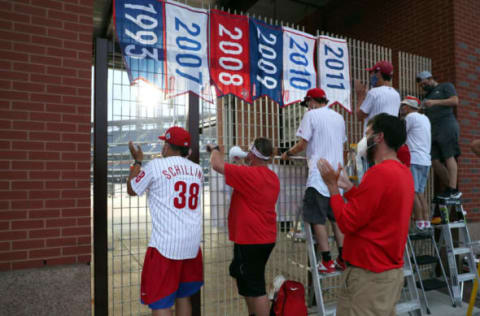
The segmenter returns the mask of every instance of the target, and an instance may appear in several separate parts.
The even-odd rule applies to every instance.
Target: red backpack
[[[274,303],[273,310],[275,316],[307,316],[307,308],[305,302],[305,290],[303,284],[299,282],[287,280],[283,283],[278,292],[277,297]]]

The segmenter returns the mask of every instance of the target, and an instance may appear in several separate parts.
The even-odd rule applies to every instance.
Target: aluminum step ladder
[[[431,314],[430,308],[426,294],[426,291],[436,290],[437,289],[447,287],[449,295],[452,301],[452,305],[454,305],[453,298],[444,267],[441,259],[439,250],[435,241],[434,232],[433,228],[424,231],[411,234],[409,234],[407,242],[409,243],[411,252],[411,259],[413,262],[413,268],[416,273],[417,283],[416,281],[417,288],[421,289],[423,300],[427,314]],[[414,242],[418,242],[424,240],[428,240],[433,249],[433,254],[426,254],[416,255]],[[422,279],[422,266],[431,265],[436,265],[439,264],[443,280],[441,280],[433,275],[436,268],[432,267],[430,279]]]
[[[316,302],[316,311],[318,316],[336,315],[336,303],[326,304],[324,303],[321,281],[325,279],[341,275],[342,272],[337,272],[329,274],[323,275],[318,272],[317,267],[318,262],[315,247],[315,241],[313,237],[312,229],[310,224],[304,221],[304,225],[306,236],[306,242],[314,291]],[[404,253],[404,272],[406,287],[404,287],[403,292],[407,298],[407,299],[398,303],[396,307],[396,313],[399,314],[408,313],[413,316],[421,316],[422,312],[418,290],[415,283],[415,279],[409,255],[410,251],[409,243],[407,243],[405,252]]]
[[[439,211],[441,218],[441,223],[433,226],[436,229],[440,231],[440,235],[438,244],[440,249],[444,247],[446,251],[449,271],[449,281],[453,298],[454,306],[461,306],[462,302],[464,282],[469,281],[479,280],[473,249],[473,245],[477,243],[472,243],[465,218],[465,213],[460,199],[437,199],[433,200],[433,209]],[[463,270],[463,259],[466,259],[469,271],[466,273],[460,273],[457,263],[457,256],[460,256],[459,260],[462,264]],[[457,230],[459,242],[455,245],[452,235],[452,230]]]

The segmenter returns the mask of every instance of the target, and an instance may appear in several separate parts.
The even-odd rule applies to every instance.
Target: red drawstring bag
[[[307,308],[305,302],[305,290],[303,284],[299,282],[287,280],[282,285],[278,292],[277,297],[274,303],[274,308],[273,308],[275,316],[307,316]]]

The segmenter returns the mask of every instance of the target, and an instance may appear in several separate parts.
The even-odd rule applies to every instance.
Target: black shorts
[[[448,120],[450,121],[445,121],[442,125],[432,129],[432,135],[431,158],[433,160],[437,160],[444,161],[449,158],[453,157],[457,158],[461,153],[458,140],[459,140],[459,128],[458,123],[454,120]]]
[[[237,280],[238,293],[243,296],[250,297],[257,297],[266,295],[265,267],[269,257],[276,243],[266,244],[235,244],[234,245],[233,259],[230,265],[230,275]]]
[[[327,217],[331,222],[335,222],[335,218],[332,209],[330,205],[330,198],[322,195],[315,189],[309,186],[306,190],[303,202],[303,217],[304,221],[313,224],[318,224],[325,225]]]

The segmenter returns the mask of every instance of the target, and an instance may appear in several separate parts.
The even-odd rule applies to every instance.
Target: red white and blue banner
[[[350,79],[349,54],[346,40],[324,36],[320,36],[318,42],[317,55],[319,81],[320,88],[324,90],[327,96],[330,101],[330,105],[337,103],[343,106],[347,111],[351,112],[350,93],[351,90]]]
[[[303,32],[283,26],[283,104],[287,105],[301,101],[305,96],[308,90],[317,86],[316,83],[317,77],[314,64],[315,37]]]
[[[156,0],[122,0],[114,2],[114,16],[117,35],[126,67],[128,71],[129,78],[132,83],[140,79],[148,82],[160,88],[164,87],[163,77],[164,71],[164,49],[163,36],[164,32],[163,7],[163,3]]]
[[[252,98],[250,86],[250,66],[249,43],[249,22],[247,16],[236,15],[213,9],[210,12],[210,72],[213,81],[219,91],[219,95],[224,95],[231,94],[250,103],[252,102]]]
[[[194,8],[172,1],[165,1],[165,8],[166,60],[167,96],[170,97],[186,93],[191,91],[207,101],[213,102],[213,96],[211,91],[208,58],[208,10]]]
[[[282,28],[266,24],[256,19],[249,18],[250,34],[250,71],[252,98],[254,100],[263,96],[267,96],[280,105],[283,106],[282,91],[282,87],[283,39]]]
[[[233,95],[250,103],[263,96],[267,96],[282,107],[302,100],[310,88],[319,87],[324,90],[331,104],[338,103],[350,111],[350,73],[348,47],[345,40],[322,36],[316,38],[309,34],[286,27],[274,26],[255,19],[216,10],[207,10],[195,8],[170,0],[114,0],[114,16],[116,31],[126,67],[131,83],[141,79],[163,90],[167,97],[173,97],[191,91],[207,101],[213,102],[216,95]],[[317,67],[315,67],[315,47],[317,51]],[[212,84],[216,86],[216,94],[212,89]]]

